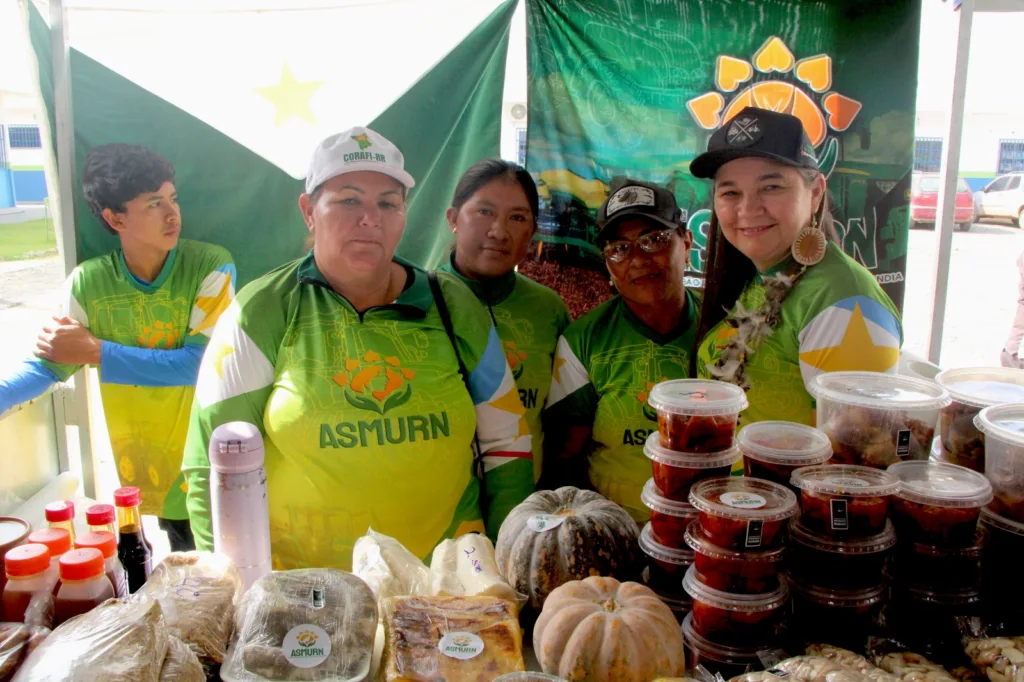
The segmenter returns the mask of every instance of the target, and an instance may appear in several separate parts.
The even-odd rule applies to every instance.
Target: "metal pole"
[[[936,224],[939,234],[939,245],[935,284],[935,293],[932,314],[931,334],[928,359],[936,365],[940,365],[941,350],[948,290],[948,285],[954,225],[954,215],[963,124],[970,46],[975,0],[963,0],[959,10],[960,18],[956,52],[950,122],[940,172],[940,183]]]

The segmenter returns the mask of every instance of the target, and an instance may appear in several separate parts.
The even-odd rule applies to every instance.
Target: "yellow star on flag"
[[[271,86],[257,87],[255,91],[274,105],[275,109],[275,127],[279,126],[291,117],[295,117],[306,121],[311,124],[317,124],[310,106],[310,99],[323,84],[322,81],[299,82],[295,78],[286,62],[282,67],[282,74],[279,84]]]
[[[809,365],[826,373],[844,371],[865,371],[886,372],[898,362],[900,350],[895,346],[876,345],[870,334],[866,321],[859,304],[856,304],[843,337],[839,345],[800,353],[800,359]]]
[[[560,357],[556,357],[554,362],[553,373],[553,377],[556,383],[561,383],[560,374],[560,370],[568,361],[564,358]]]
[[[224,282],[220,291],[215,296],[201,296],[196,298],[194,305],[205,313],[204,319],[190,334],[196,334],[215,325],[221,313],[230,305],[231,299],[229,292],[231,284],[231,280],[230,276],[225,275]]]
[[[495,408],[517,415],[524,415],[525,411],[522,406],[517,390],[509,390],[502,396],[501,396],[489,402]]]
[[[236,349],[229,345],[220,345],[213,352],[213,356],[212,361],[215,369],[219,377],[223,380],[223,363],[227,356],[237,351]]]

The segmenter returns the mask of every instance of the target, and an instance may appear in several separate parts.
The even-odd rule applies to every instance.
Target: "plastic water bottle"
[[[209,443],[209,458],[211,465],[210,487],[214,549],[232,559],[240,573],[246,588],[250,586],[260,577],[272,571],[266,472],[264,468],[264,443],[257,426],[244,422],[232,422],[220,426],[214,430]]]

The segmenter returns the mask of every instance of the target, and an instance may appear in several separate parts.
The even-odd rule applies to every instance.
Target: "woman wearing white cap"
[[[414,184],[398,148],[370,129],[356,128],[325,139],[315,151],[299,206],[315,243],[309,255],[272,271],[243,288],[215,332],[200,372],[183,467],[189,488],[188,503],[198,548],[211,549],[208,442],[214,428],[231,420],[252,422],[264,433],[273,558],[277,569],[317,566],[350,568],[353,543],[370,528],[398,539],[419,557],[426,557],[440,540],[484,529],[494,538],[506,514],[533,490],[531,438],[509,366],[488,314],[465,285],[447,273],[433,276],[393,256],[406,225],[405,194]],[[474,440],[482,456],[474,462]]]

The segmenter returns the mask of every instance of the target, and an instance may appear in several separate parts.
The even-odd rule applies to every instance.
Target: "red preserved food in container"
[[[679,502],[666,498],[655,484],[652,478],[645,485],[641,497],[642,502],[651,510],[651,519],[650,523],[654,539],[665,546],[676,549],[685,548],[685,533],[687,525],[698,517],[698,511],[691,505],[685,502]]]
[[[854,590],[838,590],[813,586],[797,580],[790,581],[792,617],[788,623],[792,632],[804,645],[822,641],[822,628],[826,626],[828,642],[843,646],[860,648],[868,636],[875,630],[885,598],[885,588],[880,575],[875,575],[877,585],[866,589]]]
[[[682,594],[682,579],[689,567],[693,564],[695,554],[688,548],[678,549],[667,547],[656,540],[653,535],[651,524],[647,523],[642,530],[639,539],[639,545],[641,549],[649,558],[648,569],[648,585],[655,591],[665,594]]]
[[[749,671],[764,668],[757,654],[762,647],[729,647],[712,642],[698,634],[694,626],[692,613],[683,620],[682,629],[684,641],[687,648],[687,661],[691,670],[701,666],[714,674],[719,674],[727,680]]]
[[[700,513],[700,527],[704,536],[715,545],[728,549],[769,549],[782,545],[785,520],[797,513],[796,498],[792,491],[776,483],[748,477],[725,477],[701,481],[691,489],[690,502]]]
[[[778,421],[766,421],[748,425],[741,430],[736,440],[744,459],[744,472],[746,476],[767,480],[789,487],[792,474],[799,467],[824,464],[832,455],[831,444],[827,436],[815,428],[800,424]]]
[[[719,547],[710,542],[700,528],[700,521],[694,521],[688,528],[686,534],[686,544],[695,551],[694,564],[699,582],[717,590],[742,594],[755,594],[773,591],[779,587],[778,573],[780,572],[784,549],[780,548],[765,550],[732,550]]]
[[[1010,368],[983,367],[946,370],[935,377],[936,383],[948,391],[952,399],[952,403],[941,411],[939,425],[940,436],[939,441],[942,461],[960,465],[983,473],[985,469],[984,455],[985,437],[975,424],[975,418],[981,410],[994,405],[1024,403],[1024,371]]]
[[[892,586],[884,617],[887,628],[900,635],[900,640],[914,651],[939,662],[950,660],[951,645],[955,645],[957,654],[962,654],[962,641],[961,622],[966,618],[980,617],[983,613],[982,595],[978,585],[962,586],[956,589],[938,589],[918,583],[896,583]]]
[[[994,497],[990,508],[998,514],[1016,521],[1024,522],[1024,405],[1001,405],[983,409],[975,419],[976,425],[985,435],[985,474],[992,486]]]
[[[888,515],[890,500],[899,488],[899,480],[895,475],[881,470],[863,466],[830,464],[803,468],[794,473],[792,480],[793,485],[801,490],[800,501],[802,523],[815,532],[833,534],[838,536],[861,537],[876,535],[884,530]]]
[[[905,582],[926,579],[931,586],[942,589],[955,587],[967,584],[977,584],[981,578],[981,559],[984,534],[979,528],[971,545],[956,547],[950,547],[931,545],[920,543],[900,543],[893,558],[890,569],[895,579]]]
[[[60,587],[59,574],[59,559],[65,553],[72,550],[71,537],[67,530],[55,528],[45,528],[32,532],[28,537],[28,542],[46,545],[49,550],[51,565],[50,571],[54,581],[53,592],[55,596]]]
[[[841,539],[831,535],[816,533],[804,525],[801,518],[795,518],[790,521],[786,558],[787,570],[794,578],[823,587],[841,590],[865,589],[876,585],[892,549],[896,544],[896,535],[891,523],[887,522],[882,533],[867,537]]]
[[[744,391],[737,386],[723,382],[695,379],[683,379],[658,383],[651,391],[647,402],[657,411],[661,446],[678,452],[711,454],[729,450],[733,447],[739,414],[749,405]]]
[[[922,461],[896,463],[887,470],[900,479],[900,490],[892,502],[891,516],[901,542],[920,543],[939,546],[969,546],[975,542],[979,515],[982,507],[993,500],[991,484],[983,475],[963,467],[939,462]]]
[[[644,449],[646,456],[652,460],[652,466],[654,482],[663,497],[680,502],[687,502],[689,491],[693,484],[701,480],[729,475],[732,466],[739,457],[739,451],[735,447],[724,452],[708,454],[680,453],[661,447],[659,434],[653,432],[647,439]]]
[[[684,577],[683,586],[693,599],[693,623],[696,633],[709,640],[729,646],[763,646],[775,639],[783,615],[782,608],[787,601],[788,591],[784,582],[775,591],[754,595],[739,595],[713,589],[703,584],[697,579],[695,566],[690,568]]]

